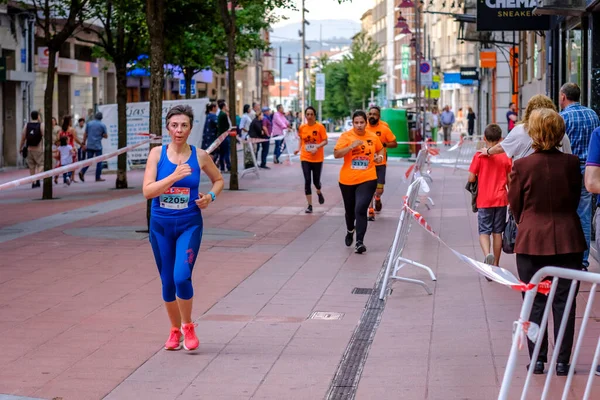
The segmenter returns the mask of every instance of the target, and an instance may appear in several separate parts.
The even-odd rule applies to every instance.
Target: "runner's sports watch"
[[[212,199],[212,203],[213,202],[216,200],[216,196],[214,192],[211,191],[207,193],[210,194]]]

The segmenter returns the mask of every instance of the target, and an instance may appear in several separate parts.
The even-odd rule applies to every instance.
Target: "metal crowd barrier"
[[[468,170],[474,156],[477,151],[485,146],[485,142],[483,140],[483,136],[475,136],[471,137],[466,137],[458,145],[456,158],[454,168],[455,173],[457,169]]]
[[[412,183],[420,177],[421,177],[426,181],[422,183],[422,186],[427,186],[426,182],[431,183],[433,182],[433,178],[430,174],[428,162],[429,154],[426,148],[422,148],[419,152],[416,159],[410,182]],[[426,195],[426,199],[433,207],[435,204],[432,198]],[[426,202],[425,205],[428,210],[431,208],[429,206]],[[425,192],[429,192],[428,188]]]
[[[413,219],[404,205],[399,219],[394,239],[388,260],[379,297],[382,301],[385,297],[389,279],[393,279],[409,283],[417,284],[421,286],[431,295],[432,291],[423,281],[399,276],[398,273],[404,266],[411,265],[423,269],[428,272],[432,280],[436,282],[436,277],[430,267],[416,262],[403,257],[402,254],[408,240]],[[422,185],[427,185],[423,177],[417,177],[409,186],[405,200],[408,207],[415,209],[417,205]],[[391,273],[393,265],[393,272]]]
[[[535,393],[534,398],[547,399],[550,394],[550,387],[553,379],[559,351],[563,339],[570,310],[577,293],[580,282],[592,283],[588,298],[586,307],[573,352],[570,369],[564,387],[561,398],[565,400],[568,398],[586,330],[590,318],[598,284],[600,284],[600,274],[555,267],[545,267],[536,273],[530,281],[536,288],[526,292],[519,319],[515,324],[511,349],[498,398],[499,400],[516,399],[515,393],[509,394],[517,365],[519,349],[522,345],[527,350],[527,331],[531,329],[528,321],[537,291],[537,284],[549,275],[553,277],[551,288],[538,333],[535,337],[535,347],[531,360],[537,360],[553,301],[557,288],[559,278],[572,280],[563,317],[560,325],[558,337],[555,338],[555,344],[550,364],[547,368],[545,381],[541,395]],[[596,369],[600,360],[600,336],[595,348],[595,353],[587,377],[586,389],[582,399],[587,400],[591,399],[592,386]],[[519,399],[526,400],[533,374],[533,368],[529,368]],[[556,391],[556,386],[553,386],[553,398],[558,398]],[[594,398],[599,398],[598,393]],[[597,330],[591,333],[596,334]]]

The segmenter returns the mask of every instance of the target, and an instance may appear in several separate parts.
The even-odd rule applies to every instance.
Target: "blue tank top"
[[[176,182],[162,194],[152,200],[151,215],[176,218],[196,215],[200,214],[200,210],[194,201],[198,199],[201,169],[198,162],[197,153],[195,146],[191,146],[191,155],[186,163],[191,167],[192,174]],[[168,145],[163,145],[157,168],[157,181],[164,179],[174,172],[177,166],[168,159],[167,152]]]

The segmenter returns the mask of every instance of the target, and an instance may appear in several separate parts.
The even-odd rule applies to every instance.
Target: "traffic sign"
[[[186,87],[185,83],[186,83],[185,79],[180,79],[179,82],[179,93],[182,97],[186,95]],[[196,94],[196,82],[193,78],[191,81],[191,88],[190,93],[191,91],[191,96],[195,96]]]
[[[421,85],[427,87],[431,86],[433,82],[433,76],[431,62],[428,60],[422,60],[420,64],[420,77]]]

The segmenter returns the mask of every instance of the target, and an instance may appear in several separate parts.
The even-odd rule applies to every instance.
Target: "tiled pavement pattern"
[[[323,179],[326,205],[315,205],[314,215],[305,215],[301,171],[297,162],[293,167],[282,165],[262,173],[262,179],[242,178],[243,192],[225,192],[205,213],[206,227],[251,232],[253,237],[218,235],[204,241],[194,275],[195,309],[201,346],[195,353],[161,351],[169,327],[160,296],[160,284],[147,240],[133,231],[145,225],[145,205],[143,201],[99,215],[83,214],[61,225],[3,242],[2,237],[15,232],[15,225],[91,206],[101,209],[104,202],[138,195],[142,174],[137,170],[129,174],[130,185],[137,188],[121,192],[110,190],[111,182],[81,184],[56,190],[61,199],[48,202],[33,200],[34,189],[24,188],[0,194],[0,332],[5,339],[0,356],[0,393],[37,398],[90,399],[323,399],[369,296],[352,294],[352,288],[372,288],[392,241],[405,184],[400,181],[405,167],[394,163],[389,169],[383,211],[377,221],[370,224],[366,242],[370,252],[359,257],[343,245],[343,211],[336,179],[339,165],[327,163]],[[358,385],[356,399],[492,399],[497,395],[510,345],[512,322],[517,318],[521,302],[519,293],[482,279],[415,226],[405,255],[433,267],[438,277],[433,297],[417,286],[395,282]],[[424,216],[450,245],[468,255],[480,258],[475,215],[469,211],[464,172],[435,168],[431,194],[437,205],[430,211],[422,209]],[[71,236],[87,228],[122,227],[132,226],[130,239]],[[314,311],[344,313],[340,320],[306,319]],[[589,325],[591,336],[600,333],[600,303]],[[589,341],[581,359],[581,367],[589,367],[593,343]],[[581,398],[584,385],[579,374],[571,398]],[[426,279],[425,273],[407,267],[406,276]],[[20,177],[21,171],[0,174],[0,182]],[[527,359],[523,351],[517,379],[521,383]],[[501,265],[514,270],[514,258],[504,255]],[[584,296],[579,296],[579,310],[584,309]]]

